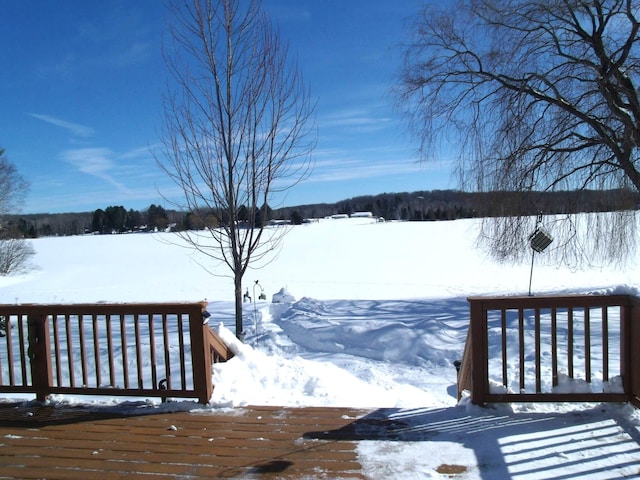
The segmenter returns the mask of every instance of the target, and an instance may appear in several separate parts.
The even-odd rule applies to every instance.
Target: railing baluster
[[[567,336],[568,334],[567,343],[567,368],[568,372],[567,373],[569,378],[574,378],[574,311],[573,307],[569,307],[567,314]]]
[[[6,325],[6,329],[7,355],[9,383],[9,385],[15,385],[14,364],[13,339],[13,333],[12,335],[13,328],[10,319],[7,319]],[[17,317],[18,322],[21,317],[19,314]]]
[[[58,386],[63,385],[63,377],[61,361],[60,356],[60,345],[59,328],[59,324],[58,315],[52,313],[52,322],[53,330],[54,344],[55,354],[53,358],[56,364],[56,381]]]
[[[609,334],[608,317],[608,307],[604,306],[602,308],[602,350],[603,363],[602,367],[603,371],[603,381],[608,382],[609,380],[609,342],[608,338]]]
[[[506,313],[506,309],[501,309],[501,332],[502,354],[502,380],[504,387],[508,386],[507,357],[507,328]]]
[[[98,327],[98,316],[94,313],[91,317],[92,321],[93,335],[93,359],[95,363],[96,377],[96,387],[102,386],[102,369],[100,363],[100,344],[99,339],[100,331]]]
[[[148,320],[150,343],[151,369],[152,381],[152,388],[158,388],[157,371],[156,350],[154,328],[154,314],[150,313],[148,316]]]
[[[522,393],[525,389],[525,355],[524,350],[525,346],[524,341],[524,312],[523,308],[518,309],[519,320],[518,318],[519,332],[519,376],[520,390]]]
[[[94,314],[92,316],[93,340],[94,356],[96,376],[96,386],[102,386],[101,369],[100,355],[99,336],[99,332],[97,316],[98,315]]]
[[[178,334],[179,348],[180,364],[181,386],[182,390],[187,388],[186,382],[185,353],[184,330],[182,320],[182,314],[176,314],[176,320],[178,324]]]
[[[140,334],[139,315],[137,312],[134,316],[135,347],[136,351],[137,376],[138,384],[138,388],[144,388],[144,384],[142,368],[142,362],[141,341]]]
[[[107,314],[105,317],[106,324],[107,340],[107,345],[109,365],[109,379],[111,387],[116,387],[114,356],[112,318],[112,314]]]
[[[554,387],[558,386],[558,359],[557,336],[557,309],[553,306],[551,313],[551,344],[552,366],[552,386]]]
[[[126,332],[126,324],[125,322],[126,318],[125,314],[121,313],[119,316],[120,320],[121,347],[123,360],[123,366],[124,388],[127,389],[130,387],[129,377],[128,358],[128,348]]]
[[[535,392],[540,394],[541,390],[541,329],[540,308],[535,308],[534,318],[534,322],[535,362]]]
[[[29,385],[27,375],[27,361],[26,348],[27,342],[25,341],[24,322],[21,318],[18,323],[19,351],[20,349],[22,385],[24,386]]]
[[[73,357],[73,345],[71,323],[71,317],[68,313],[65,316],[65,329],[67,344],[67,351],[68,363],[69,375],[70,387],[76,387],[75,376],[74,364]]]
[[[82,384],[84,387],[88,386],[87,364],[86,353],[86,348],[84,326],[84,318],[83,314],[78,314],[79,341],[80,345],[80,350],[82,373]]]
[[[165,370],[166,385],[167,389],[172,389],[171,376],[170,346],[168,326],[168,320],[166,312],[162,314],[162,320],[163,338],[164,348]]]
[[[590,323],[590,308],[585,306],[584,313],[584,332],[585,364],[585,379],[589,384],[591,381],[591,343],[590,336],[591,332]]]

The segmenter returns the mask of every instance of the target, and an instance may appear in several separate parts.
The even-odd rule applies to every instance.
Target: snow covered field
[[[454,478],[640,478],[640,414],[626,405],[505,405],[486,409],[457,403],[453,362],[461,357],[468,323],[468,296],[492,294],[527,294],[530,264],[501,266],[474,249],[477,222],[473,220],[427,223],[378,223],[366,218],[333,220],[293,227],[275,260],[246,274],[245,284],[256,303],[245,303],[246,344],[233,344],[238,353],[230,362],[216,366],[213,409],[262,404],[294,406],[323,405],[374,408],[372,415],[402,424],[393,437],[359,441],[360,460],[370,478],[440,478],[436,468],[444,463],[464,466],[467,470]],[[229,341],[233,343],[233,291],[231,278],[211,275],[202,267],[225,276],[226,268],[177,245],[179,238],[165,233],[34,239],[34,268],[26,274],[0,278],[0,303],[31,303],[194,301],[208,299],[211,321]],[[572,269],[547,265],[543,254],[537,257],[533,278],[533,292],[600,292],[616,288],[633,293],[640,284],[637,274],[640,256],[625,269],[606,268]],[[81,398],[57,398],[58,402],[89,401]],[[186,402],[170,408],[200,408]],[[268,300],[257,300],[263,288]]]

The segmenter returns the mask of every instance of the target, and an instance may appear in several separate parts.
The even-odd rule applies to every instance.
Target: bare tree
[[[22,177],[13,163],[4,155],[5,150],[0,147],[0,216],[15,213],[21,206],[29,187],[28,182]]]
[[[0,275],[6,275],[15,272],[19,272],[29,267],[29,261],[35,253],[33,246],[27,240],[16,238],[3,238],[0,242]]]
[[[622,188],[640,192],[640,172],[638,168],[638,147],[640,143],[640,79],[639,22],[640,2],[636,0],[461,0],[455,6],[438,9],[428,3],[415,20],[412,39],[405,47],[405,62],[399,87],[400,101],[406,108],[413,130],[419,137],[421,158],[431,158],[454,144],[459,145],[459,171],[462,189],[485,191],[536,191],[590,189],[599,190]],[[589,257],[598,251],[610,260],[620,259],[635,246],[635,213],[623,212],[591,216],[594,220],[589,225],[591,243],[573,243],[573,250],[567,248],[569,240],[582,238],[580,220],[570,215],[559,229],[564,255],[582,255]],[[497,256],[505,258],[517,257],[536,217],[513,217],[485,220],[483,234]],[[529,210],[535,212],[536,205],[529,205]]]
[[[242,307],[242,279],[249,265],[264,258],[278,246],[283,230],[265,232],[266,223],[260,216],[275,194],[283,192],[306,177],[311,167],[310,155],[315,142],[313,106],[297,65],[289,56],[288,49],[264,13],[258,0],[174,0],[168,5],[172,23],[169,33],[170,44],[165,50],[165,61],[175,84],[164,97],[163,155],[158,162],[184,194],[177,207],[201,216],[201,223],[208,226],[206,238],[194,231],[182,234],[191,246],[229,267],[234,279],[236,336],[243,336]]]
[[[5,217],[9,214],[16,213],[23,201],[28,190],[28,183],[20,174],[15,166],[4,154],[4,149],[0,149],[0,275],[6,275],[28,267],[28,261],[35,253],[33,247],[13,228],[5,223]]]

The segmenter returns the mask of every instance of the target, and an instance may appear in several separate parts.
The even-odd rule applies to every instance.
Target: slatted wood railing
[[[486,402],[595,401],[631,402],[640,407],[640,299],[629,295],[568,295],[554,296],[474,297],[468,299],[470,306],[470,327],[458,379],[458,391],[470,390],[473,403],[481,404]]]
[[[34,393],[40,401],[52,394],[97,395],[119,396],[196,398],[206,404],[213,393],[212,363],[229,359],[234,355],[205,322],[205,303],[162,303],[157,304],[86,304],[64,305],[0,305],[0,393]]]

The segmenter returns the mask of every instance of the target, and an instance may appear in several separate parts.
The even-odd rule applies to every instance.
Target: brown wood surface
[[[322,478],[362,479],[353,436],[327,435],[327,432],[349,432],[349,425],[370,412],[355,409],[255,407],[228,409],[199,409],[191,412],[159,413],[152,407],[143,407],[134,415],[135,407],[127,411],[63,406],[45,406],[30,403],[26,404],[0,404],[0,478],[50,479],[183,478],[263,478],[267,479]]]

